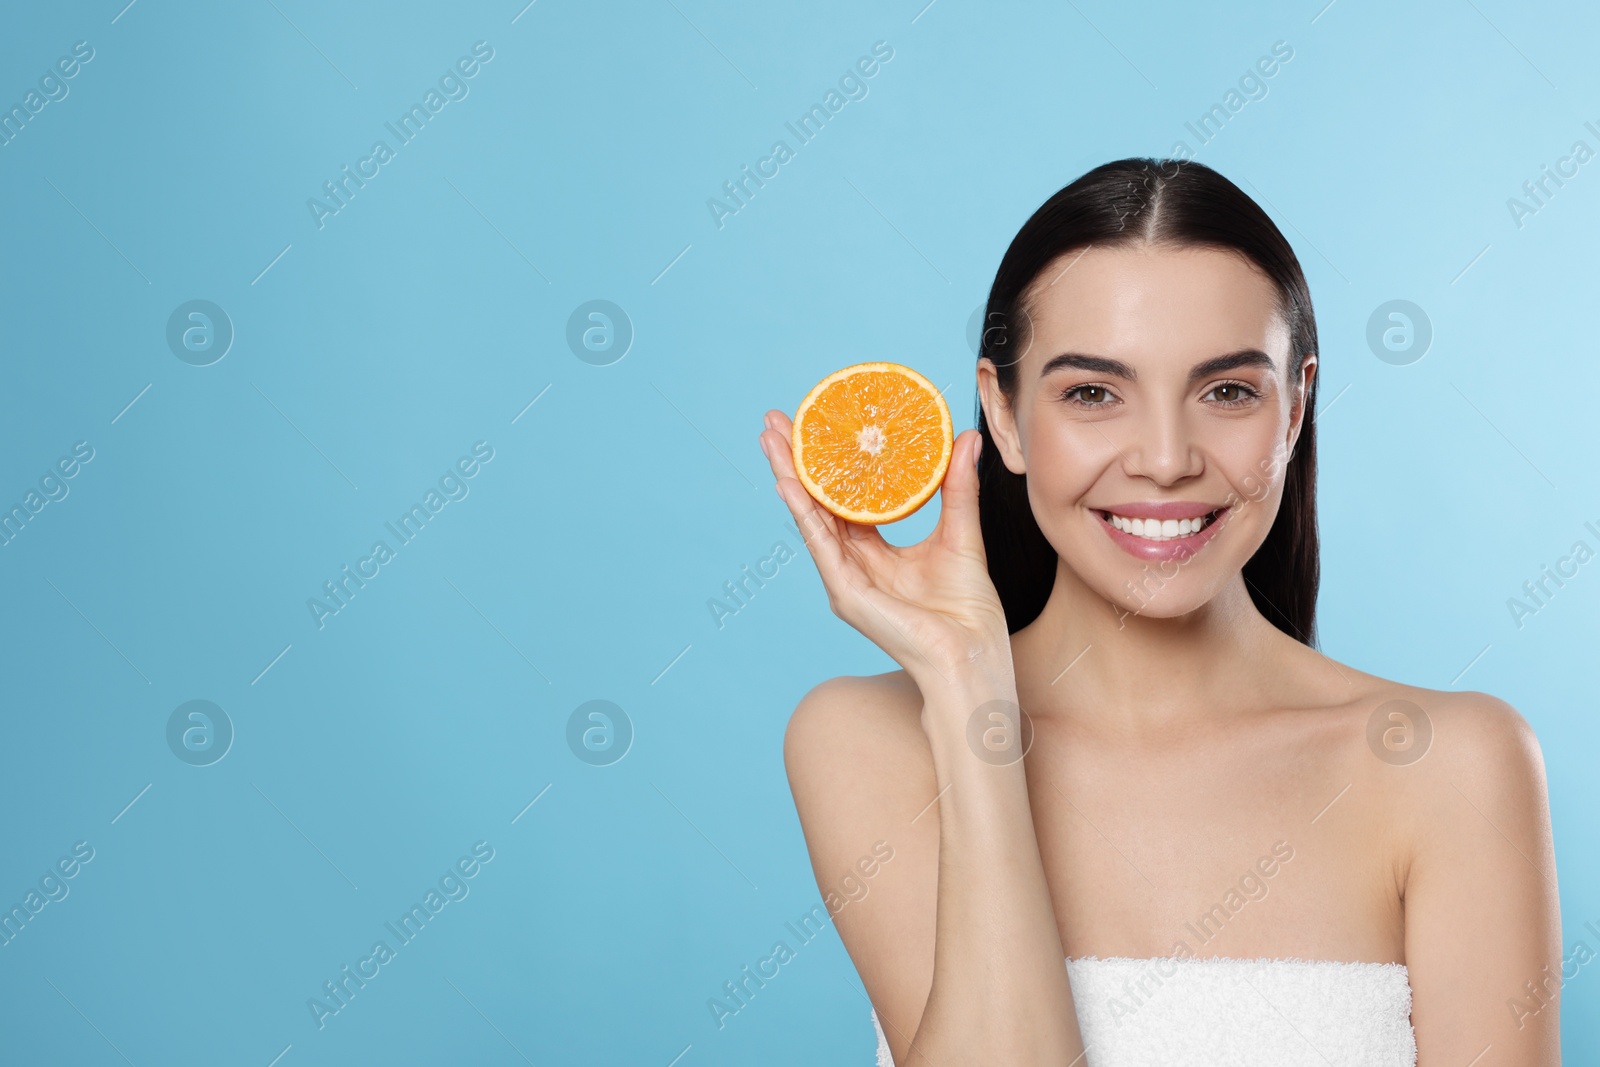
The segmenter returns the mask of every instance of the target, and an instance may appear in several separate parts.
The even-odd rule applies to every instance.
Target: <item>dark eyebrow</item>
[[[1054,356],[1045,363],[1041,371],[1041,378],[1059,369],[1074,369],[1116,377],[1132,382],[1138,378],[1135,369],[1122,361],[1096,356],[1070,352]],[[1207,360],[1195,366],[1188,375],[1190,385],[1216,374],[1248,367],[1275,370],[1275,362],[1261,350],[1245,349]]]
[[[1208,360],[1195,366],[1190,372],[1189,381],[1191,385],[1213,375],[1243,368],[1260,368],[1272,372],[1275,368],[1275,362],[1261,350],[1246,349]]]
[[[1075,353],[1065,353],[1052,357],[1041,369],[1041,378],[1059,369],[1070,368],[1117,377],[1130,381],[1135,381],[1137,376],[1134,369],[1123,361]]]

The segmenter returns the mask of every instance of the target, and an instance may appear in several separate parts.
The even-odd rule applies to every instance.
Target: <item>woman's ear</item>
[[[1026,465],[1012,408],[1000,386],[997,369],[991,360],[983,358],[978,363],[978,379],[980,398],[987,426],[1007,469],[1014,474],[1020,475],[1026,473]]]
[[[1290,424],[1288,438],[1286,442],[1288,453],[1292,455],[1302,429],[1309,405],[1308,401],[1318,364],[1316,353],[1308,353],[1303,357],[1298,375],[1293,387],[1291,402]]]

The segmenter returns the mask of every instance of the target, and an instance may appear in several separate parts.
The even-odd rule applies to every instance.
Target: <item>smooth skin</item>
[[[1060,557],[1052,591],[1041,617],[1009,638],[978,525],[977,431],[958,435],[935,530],[918,545],[890,546],[877,529],[837,520],[806,495],[791,466],[788,416],[770,410],[760,442],[838,615],[893,657],[902,671],[825,681],[803,697],[786,730],[786,766],[819,887],[836,885],[881,840],[895,853],[834,919],[882,1023],[897,1065],[1071,1065],[1083,1051],[1063,958],[1176,956],[1270,958],[1406,963],[1420,1067],[1543,1067],[1559,1063],[1557,984],[1561,966],[1556,876],[1542,757],[1532,730],[1514,709],[1490,695],[1407,687],[1336,662],[1283,633],[1255,608],[1241,574],[1275,517],[1317,359],[1291,365],[1288,333],[1270,280],[1247,260],[1226,250],[1141,244],[1073,252],[1042,272],[1028,292],[1033,332],[1008,399],[986,359],[977,367],[981,402],[1007,468],[1027,475],[1034,515]],[[1167,578],[1111,541],[1098,514],[1115,506],[1163,500],[1231,504],[1217,535]],[[993,699],[1020,703],[1035,728],[1025,759],[1003,767],[976,758],[966,739],[972,713]],[[1422,708],[1434,733],[1423,758],[1404,766],[1378,758],[1366,737],[1374,709],[1398,698]],[[1281,842],[1293,856],[1205,943],[1188,929]],[[1217,358],[1254,350],[1269,358],[1218,367]]]

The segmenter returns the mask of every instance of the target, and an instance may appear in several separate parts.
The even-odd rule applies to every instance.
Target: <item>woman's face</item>
[[[1009,405],[1000,391],[993,363],[980,361],[980,389],[991,430],[1008,470],[1027,474],[1032,513],[1062,561],[1082,582],[1121,610],[1163,619],[1183,615],[1206,603],[1238,573],[1266,537],[1279,507],[1289,457],[1298,436],[1315,359],[1290,367],[1289,327],[1278,310],[1276,289],[1266,275],[1240,255],[1217,249],[1136,245],[1073,251],[1049,265],[1031,287],[1026,305],[1031,324]]]

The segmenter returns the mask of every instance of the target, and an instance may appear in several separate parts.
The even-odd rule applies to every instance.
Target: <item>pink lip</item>
[[[1121,505],[1105,509],[1093,509],[1098,522],[1113,542],[1137,559],[1156,562],[1175,559],[1181,562],[1191,558],[1198,550],[1218,533],[1231,509],[1190,502],[1152,502]],[[1116,529],[1107,518],[1107,514],[1116,514],[1127,518],[1192,519],[1213,513],[1217,516],[1201,530],[1188,536],[1155,542]]]

